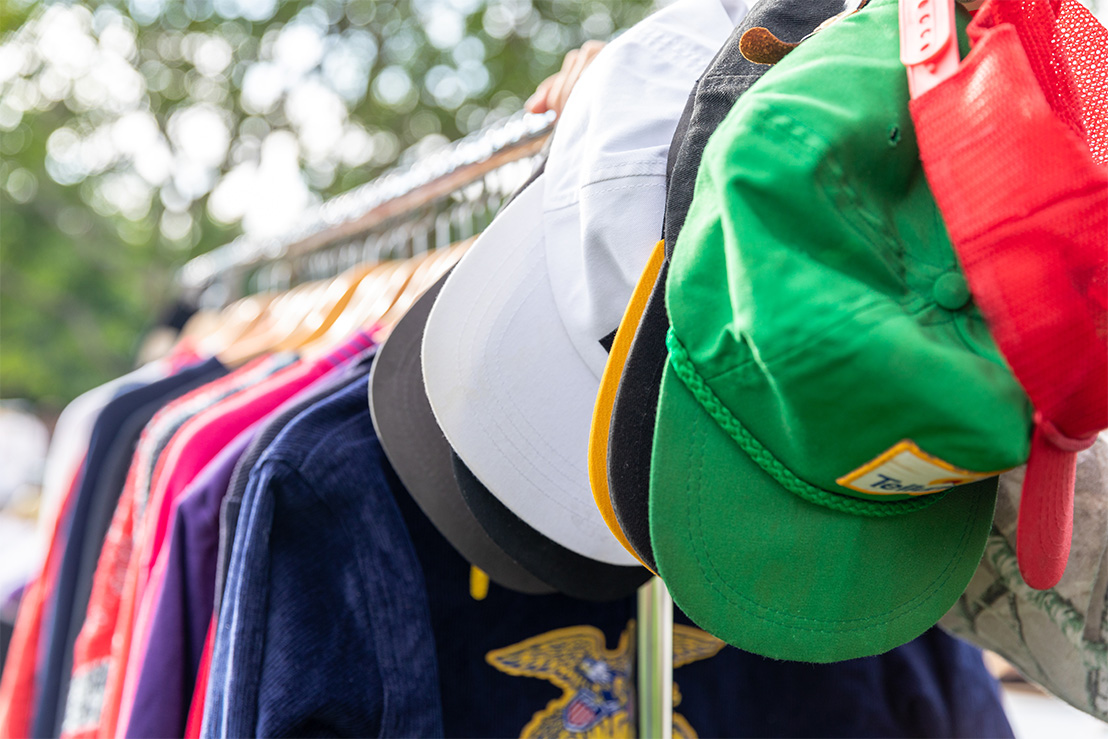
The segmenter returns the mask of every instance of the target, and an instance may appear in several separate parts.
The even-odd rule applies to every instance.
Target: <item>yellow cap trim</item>
[[[608,484],[607,465],[607,454],[612,412],[622,373],[637,329],[665,258],[663,241],[659,241],[654,248],[633,293],[616,333],[602,377],[595,405],[589,440],[588,469],[591,486],[596,505],[609,529],[626,550],[646,566],[626,537],[612,508]]]

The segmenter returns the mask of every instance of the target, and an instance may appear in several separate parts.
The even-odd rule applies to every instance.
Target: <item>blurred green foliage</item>
[[[141,334],[173,298],[173,272],[188,259],[234,238],[249,221],[249,198],[267,176],[266,146],[295,141],[295,178],[306,206],[372,179],[413,144],[459,137],[519,108],[538,83],[560,66],[564,53],[589,38],[606,38],[650,12],[650,0],[289,0],[122,0],[76,4],[0,0],[0,398],[25,397],[53,411],[81,392],[127,370]]]

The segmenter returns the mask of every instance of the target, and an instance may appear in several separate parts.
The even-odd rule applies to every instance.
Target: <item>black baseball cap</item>
[[[555,590],[506,553],[490,538],[465,503],[454,476],[451,447],[437,424],[425,392],[421,367],[420,348],[427,317],[448,273],[423,294],[396,324],[383,346],[379,348],[369,379],[369,396],[372,420],[385,454],[408,492],[439,531],[466,560],[486,573],[493,582],[512,590],[528,594],[551,593]]]

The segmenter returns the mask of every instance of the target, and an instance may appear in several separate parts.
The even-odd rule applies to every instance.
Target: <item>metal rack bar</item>
[[[398,167],[366,184],[325,202],[307,213],[298,225],[280,237],[262,240],[250,239],[244,236],[189,261],[178,273],[178,282],[184,289],[198,289],[220,278],[266,262],[301,256],[341,239],[367,231],[388,220],[418,209],[475,181],[506,163],[537,152],[552,129],[552,117],[548,115],[518,114],[500,123],[466,137],[407,167]]]

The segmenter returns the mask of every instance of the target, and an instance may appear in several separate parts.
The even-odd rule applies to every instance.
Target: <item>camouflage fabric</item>
[[[1076,474],[1074,532],[1069,563],[1058,585],[1042,592],[1028,587],[1019,574],[1015,550],[1017,514],[1024,471],[1022,467],[1001,475],[994,524],[981,562],[963,596],[939,623],[952,634],[1002,655],[1032,681],[1077,708],[1108,722],[1108,523],[1108,433],[1103,433],[1093,447],[1079,454]]]

